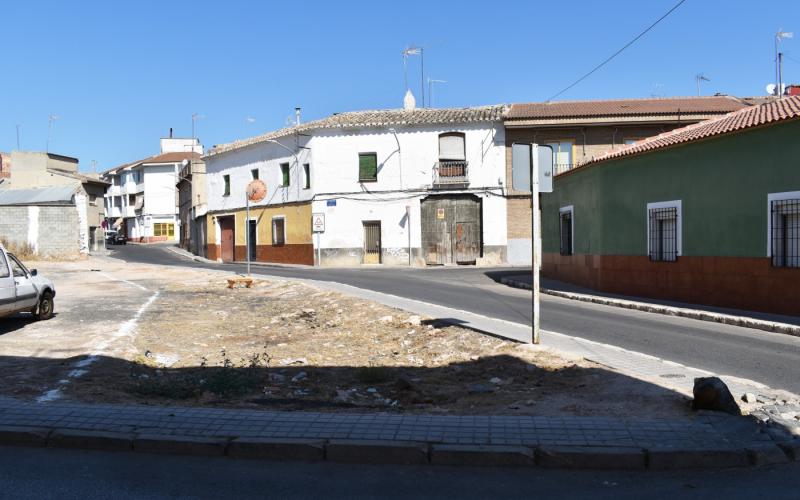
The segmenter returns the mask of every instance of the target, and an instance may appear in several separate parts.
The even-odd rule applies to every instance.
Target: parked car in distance
[[[107,245],[115,245],[120,244],[125,245],[127,242],[127,238],[124,234],[119,232],[116,230],[106,230],[105,234],[106,240]]]
[[[4,247],[0,244],[0,318],[20,312],[29,312],[41,320],[50,319],[54,313],[54,306],[55,288],[52,281],[39,275],[36,269],[29,270],[12,254],[7,252]]]

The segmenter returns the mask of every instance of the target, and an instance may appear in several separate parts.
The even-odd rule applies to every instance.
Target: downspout
[[[396,141],[397,145],[398,158],[399,174],[400,186],[401,192],[403,188],[402,169],[402,157],[401,148],[398,137],[394,128],[387,129],[394,137]]]
[[[612,150],[615,149],[616,144],[615,139],[616,136],[618,132],[618,127],[615,127],[615,128],[612,134]]]

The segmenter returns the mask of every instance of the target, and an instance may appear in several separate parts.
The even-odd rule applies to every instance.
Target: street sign
[[[539,173],[538,177],[540,193],[549,193],[553,191],[553,152],[552,147],[545,145],[525,144],[526,143],[514,143],[512,146],[512,186],[514,190],[524,192],[531,192],[531,176],[533,155],[535,150],[538,159]]]
[[[325,213],[313,213],[312,216],[312,232],[318,233],[325,232]]]
[[[337,204],[336,199],[331,199],[326,201],[326,206],[331,207],[335,207]]]
[[[445,219],[445,209],[443,208],[438,208],[437,211],[437,219]]]

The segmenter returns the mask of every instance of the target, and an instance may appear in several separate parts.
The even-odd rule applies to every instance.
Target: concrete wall
[[[769,126],[636,156],[604,162],[556,178],[554,192],[543,196],[543,272],[549,276],[608,291],[800,315],[800,269],[772,267],[768,254],[768,194],[800,190],[797,160],[800,156],[800,119],[787,123]],[[681,199],[681,249],[677,262],[651,262],[647,255],[647,203]],[[559,256],[559,207],[574,206],[574,256]]]
[[[0,238],[16,246],[29,246],[37,254],[42,256],[60,258],[74,258],[80,254],[82,245],[78,210],[74,206],[0,206]]]

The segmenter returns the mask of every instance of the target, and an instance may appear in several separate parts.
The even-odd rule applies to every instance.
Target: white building
[[[176,185],[180,171],[185,161],[199,158],[202,153],[202,147],[197,139],[170,138],[161,138],[161,152],[157,155],[120,166],[107,171],[103,174],[103,178],[111,184],[105,195],[105,215],[111,226],[123,230],[129,240],[139,242],[178,241],[180,232],[180,221],[178,217],[177,194]]]
[[[258,261],[289,262],[334,266],[380,263],[400,265],[450,264],[459,263],[496,264],[505,261],[506,244],[505,157],[502,106],[455,109],[423,109],[346,112],[245,140],[213,147],[206,156],[208,187],[208,257],[223,260],[244,260],[247,240],[252,240],[251,257]],[[245,225],[245,188],[255,176],[267,185],[266,199],[252,205],[250,221]],[[312,233],[312,214],[324,217],[324,232]]]

